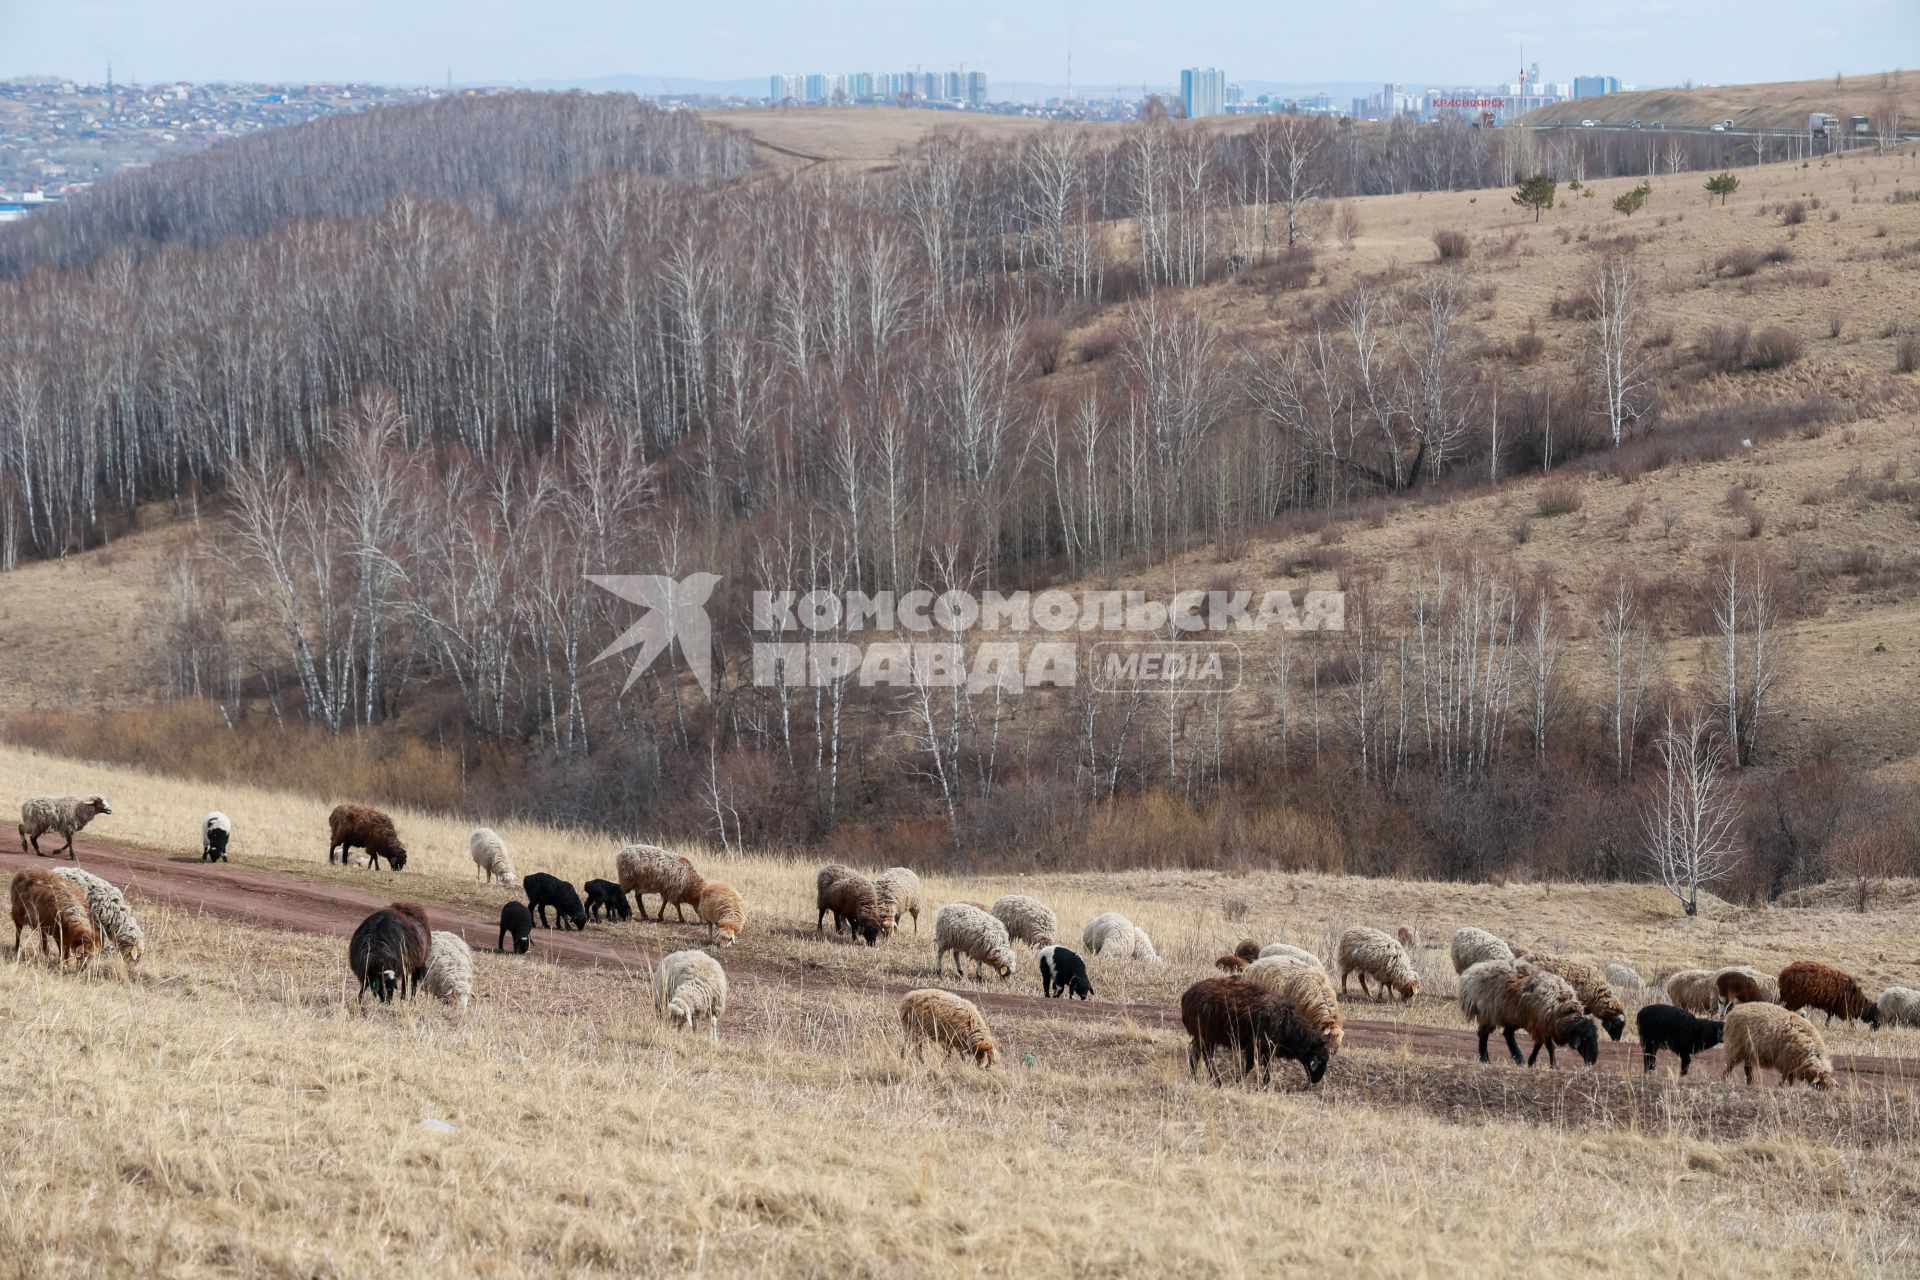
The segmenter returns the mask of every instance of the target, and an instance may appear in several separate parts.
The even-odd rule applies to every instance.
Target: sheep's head
[[[498,878],[499,882],[505,886],[512,887],[518,884],[519,879],[516,873],[512,871],[499,872]]]
[[[1318,1084],[1323,1078],[1330,1063],[1331,1054],[1324,1044],[1316,1047],[1300,1060],[1305,1070],[1310,1084]]]
[[[1394,988],[1404,1001],[1411,1002],[1418,993],[1420,988],[1420,983],[1417,977],[1409,975],[1394,984]]]
[[[1724,1021],[1701,1020],[1702,1028],[1700,1046],[1703,1049],[1714,1047],[1722,1044],[1724,1039],[1725,1025]]]
[[[1611,1040],[1617,1042],[1622,1038],[1626,1023],[1626,1019],[1623,1011],[1612,1011],[1603,1017],[1602,1022]]]
[[[850,922],[850,926],[855,936],[861,938],[867,946],[874,947],[879,939],[881,932],[881,927],[877,922],[865,920],[855,920]]]
[[[583,906],[573,912],[570,917],[575,929],[579,931],[585,931],[588,921],[588,915]]]
[[[1083,1000],[1087,999],[1093,994],[1093,990],[1087,977],[1083,974],[1074,974],[1069,981],[1069,990]]]
[[[89,798],[88,805],[98,814],[110,815],[112,811],[105,797],[95,795]]]
[[[143,941],[139,939],[122,940],[118,948],[123,954],[126,966],[131,969],[137,965],[143,954]]]
[[[404,868],[407,862],[407,851],[403,845],[395,843],[390,848],[387,854],[391,869],[398,871]]]
[[[1823,1089],[1832,1088],[1836,1082],[1835,1072],[1829,1060],[1823,1057],[1817,1057],[1812,1059],[1790,1077],[1790,1081],[1795,1076],[1806,1081],[1812,1088]]]
[[[984,1069],[989,1069],[1000,1061],[1000,1045],[998,1040],[989,1035],[982,1035],[973,1046],[973,1051],[977,1065]]]
[[[1009,946],[995,946],[987,962],[1003,980],[1007,979],[1017,970],[1017,958]]]
[[[1563,1023],[1556,1040],[1563,1047],[1575,1049],[1583,1060],[1590,1066],[1598,1061],[1598,1030],[1592,1018],[1583,1016]]]
[[[1877,1003],[1867,1003],[1860,1017],[1869,1027],[1877,1029],[1880,1019]]]
[[[514,949],[516,954],[524,954],[529,951],[532,940],[531,934],[515,934],[515,945]]]

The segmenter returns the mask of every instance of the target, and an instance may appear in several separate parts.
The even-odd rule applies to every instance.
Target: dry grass
[[[1905,122],[1920,114],[1920,75],[1898,71],[1836,78],[1682,89],[1652,89],[1557,104],[1532,113],[1526,119],[1529,124],[1575,125],[1588,117],[1606,124],[1625,124],[1637,118],[1648,124],[1658,120],[1672,126],[1706,126],[1731,117],[1738,127],[1806,129],[1810,112],[1818,110],[1845,117],[1856,114],[1877,116],[1890,88],[1899,106],[1899,118]]]

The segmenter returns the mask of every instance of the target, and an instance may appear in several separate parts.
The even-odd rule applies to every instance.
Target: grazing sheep
[[[1750,966],[1736,965],[1726,967],[1713,971],[1713,981],[1717,993],[1721,975],[1740,975],[1751,981],[1759,993],[1759,1000],[1769,1003],[1780,1003],[1780,995],[1778,983],[1775,977],[1761,972]]]
[[[911,915],[916,936],[919,917],[921,911],[920,880],[910,868],[894,866],[875,878],[873,882],[881,900],[882,906],[890,912],[895,922],[904,915]]]
[[[1646,984],[1638,971],[1627,965],[1615,962],[1606,964],[1604,971],[1607,981],[1616,988],[1630,992],[1640,992]]]
[[[1626,1025],[1626,1011],[1601,971],[1593,966],[1571,958],[1554,955],[1534,954],[1528,958],[1531,963],[1566,980],[1576,991],[1586,1012],[1597,1020],[1607,1030],[1610,1040],[1619,1041]]]
[[[819,871],[816,877],[817,933],[824,933],[824,920],[830,913],[834,920],[836,934],[847,928],[856,939],[864,940],[869,947],[876,945],[880,937],[891,929],[892,922],[873,882],[850,868],[831,863]]]
[[[1213,967],[1230,976],[1238,975],[1248,967],[1248,961],[1238,955],[1229,953],[1222,955],[1215,960]]]
[[[223,812],[213,811],[208,814],[203,822],[203,862],[219,861],[230,862],[228,847],[232,831],[231,820]]]
[[[1095,916],[1083,926],[1083,944],[1088,952],[1094,955],[1104,955],[1153,961],[1160,960],[1146,931],[1115,911]]]
[[[1702,1053],[1723,1042],[1725,1023],[1701,1018],[1673,1005],[1654,1004],[1641,1007],[1636,1016],[1636,1028],[1642,1046],[1644,1071],[1650,1073],[1655,1069],[1657,1050],[1664,1049],[1679,1055],[1681,1076],[1687,1075],[1691,1057]]]
[[[473,959],[470,947],[459,935],[445,931],[433,931],[430,936],[429,956],[425,976],[425,985],[430,995],[443,1000],[456,1001],[463,1011],[467,1008],[473,993]]]
[[[409,945],[408,956],[409,963],[403,975],[409,984],[407,993],[409,997],[417,993],[424,978],[431,946],[431,925],[424,907],[417,903],[396,901],[388,904],[387,910],[399,917],[407,929]]]
[[[708,1019],[711,1039],[717,1043],[717,1023],[724,1012],[727,995],[727,980],[720,963],[703,950],[684,950],[667,955],[653,974],[653,992],[657,1014],[671,1021],[683,1022],[686,1029],[691,1030],[700,1018]]]
[[[1250,964],[1261,957],[1262,951],[1261,944],[1254,938],[1244,938],[1236,944],[1232,954]]]
[[[1487,960],[1512,960],[1516,956],[1508,943],[1487,931],[1473,926],[1465,926],[1456,930],[1451,940],[1451,958],[1456,974],[1462,974],[1474,965]]]
[[[1324,970],[1324,963],[1317,955],[1305,949],[1283,942],[1275,942],[1262,947],[1255,960],[1276,957],[1291,958]]]
[[[1771,1003],[1741,1004],[1729,1012],[1725,1022],[1726,1063],[1723,1076],[1738,1066],[1744,1067],[1746,1080],[1751,1085],[1755,1066],[1779,1071],[1782,1086],[1803,1080],[1815,1088],[1832,1087],[1836,1077],[1822,1036],[1803,1016]]]
[[[616,856],[617,880],[622,889],[633,894],[642,920],[649,919],[644,897],[651,892],[662,897],[658,921],[664,922],[666,907],[673,904],[677,919],[684,921],[684,906],[696,906],[704,881],[687,858],[652,845],[636,844],[624,847]]]
[[[570,924],[574,929],[584,931],[588,921],[587,913],[574,887],[568,882],[546,872],[537,872],[525,878],[524,887],[529,905],[541,927],[552,929],[547,910],[551,907],[560,920],[560,927],[563,931]]]
[[[1057,944],[1040,949],[1037,956],[1044,997],[1056,997],[1068,992],[1083,1000],[1090,998],[1093,993],[1084,961],[1079,954],[1064,946]]]
[[[1878,1011],[1875,1002],[1868,999],[1854,978],[1842,970],[1818,961],[1794,961],[1781,971],[1779,978],[1779,1004],[1792,1012],[1809,1005],[1826,1013],[1829,1025],[1836,1015],[1844,1020],[1863,1020],[1872,1028],[1878,1025]]]
[[[502,909],[499,925],[499,935],[496,946],[496,952],[504,952],[504,942],[510,934],[515,941],[515,954],[526,954],[530,947],[533,924],[532,912],[527,905],[516,900],[507,902]]]
[[[86,898],[90,917],[95,927],[103,954],[123,953],[129,969],[139,962],[144,950],[144,933],[119,888],[81,867],[57,868],[54,873],[79,885]]]
[[[1693,1014],[1703,1016],[1719,1011],[1720,999],[1712,971],[1701,969],[1689,969],[1670,974],[1665,978],[1663,986],[1669,1002]]]
[[[633,911],[621,886],[614,882],[598,878],[585,881],[586,909],[590,920],[603,920],[614,919],[625,921],[632,919]]]
[[[57,856],[42,853],[38,844],[39,837],[49,833],[62,835],[65,839],[64,853],[71,859],[75,858],[73,837],[97,816],[110,815],[112,811],[104,797],[96,795],[88,797],[68,796],[34,796],[22,804],[19,828],[22,854],[32,851],[36,856]]]
[[[1574,1048],[1590,1066],[1598,1059],[1598,1030],[1593,1020],[1585,1014],[1577,992],[1563,978],[1527,962],[1491,960],[1470,967],[1460,978],[1459,999],[1461,1013],[1478,1023],[1481,1061],[1489,1062],[1488,1039],[1495,1028],[1501,1029],[1515,1064],[1523,1062],[1514,1031],[1524,1027],[1535,1043],[1525,1065],[1532,1066],[1544,1046],[1551,1065],[1555,1065],[1554,1045]]]
[[[709,926],[709,942],[714,939],[717,928],[723,946],[733,946],[746,919],[746,909],[741,895],[730,885],[723,882],[707,881],[703,889],[696,908],[699,918]]]
[[[330,841],[328,862],[334,863],[336,850],[343,865],[348,862],[351,849],[357,846],[365,849],[371,866],[376,870],[382,857],[387,858],[391,869],[396,871],[405,868],[407,853],[391,817],[375,809],[355,804],[341,804],[329,814]]]
[[[900,1002],[900,1020],[907,1044],[913,1048],[917,1058],[923,1058],[925,1046],[930,1042],[950,1053],[971,1054],[979,1067],[989,1070],[1000,1058],[1000,1043],[990,1032],[982,1015],[973,1003],[955,994],[935,989],[917,989],[907,993]]]
[[[999,920],[985,911],[965,903],[951,903],[942,907],[936,915],[935,934],[937,947],[936,974],[943,972],[944,955],[951,951],[955,956],[955,977],[961,977],[961,957],[972,958],[976,964],[975,980],[982,979],[984,967],[992,967],[1003,981],[1015,971],[1016,961],[1007,929]]]
[[[415,939],[410,923],[389,908],[371,912],[357,927],[350,940],[349,953],[350,969],[359,981],[359,999],[362,1003],[370,987],[381,1003],[391,1003],[396,994],[406,995],[408,976],[415,966]],[[425,955],[418,956],[419,966],[424,969]]]
[[[1420,983],[1405,953],[1394,938],[1380,931],[1364,927],[1347,929],[1340,939],[1338,957],[1340,990],[1345,992],[1349,975],[1358,975],[1363,995],[1374,998],[1367,988],[1367,978],[1372,977],[1382,988],[1381,999],[1389,987],[1405,1001],[1411,1001],[1418,992]]]
[[[60,965],[72,956],[84,964],[99,948],[99,936],[91,920],[85,895],[79,884],[41,869],[27,868],[14,873],[10,885],[11,918],[16,930],[14,954],[20,954],[23,929],[31,924],[39,933],[41,955],[47,955],[49,936],[58,940]]]
[[[470,834],[469,851],[471,859],[476,866],[478,879],[484,883],[491,883],[497,878],[502,885],[512,887],[517,883],[518,877],[503,839],[491,828],[479,827]]]
[[[1276,1054],[1300,1062],[1311,1085],[1323,1079],[1331,1055],[1323,1036],[1305,1023],[1279,994],[1260,984],[1227,978],[1209,978],[1193,984],[1183,994],[1180,1003],[1182,1022],[1190,1038],[1189,1055],[1190,1078],[1197,1076],[1197,1063],[1204,1057],[1216,1085],[1221,1080],[1212,1055],[1221,1046],[1239,1050],[1245,1075],[1251,1076],[1257,1056],[1263,1083],[1271,1083],[1271,1058]]]
[[[1752,975],[1737,969],[1726,969],[1715,974],[1715,986],[1720,998],[1720,1013],[1742,1003],[1752,1003],[1767,1002],[1758,983]]]
[[[1057,918],[1052,910],[1034,898],[1023,895],[1005,895],[995,901],[990,913],[1006,927],[1009,937],[1038,948],[1053,944],[1057,930]]]
[[[1883,1025],[1920,1028],[1920,991],[1901,986],[1890,986],[1883,989],[1877,1003],[1878,1016]]]
[[[1411,962],[1416,960],[1423,947],[1419,932],[1409,926],[1403,925],[1397,929],[1396,938]]]
[[[1339,1053],[1343,1045],[1343,1022],[1338,1002],[1325,972],[1317,965],[1310,965],[1290,957],[1277,956],[1257,960],[1245,970],[1245,979],[1273,990],[1289,1003],[1305,1024],[1321,1035],[1330,1053]]]

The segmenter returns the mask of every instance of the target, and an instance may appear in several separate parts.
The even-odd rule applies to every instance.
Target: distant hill
[[[1821,111],[1840,116],[1867,115],[1877,122],[1889,104],[1895,105],[1901,122],[1920,120],[1920,73],[1895,71],[1834,79],[1691,88],[1658,88],[1577,100],[1544,108],[1523,117],[1524,123],[1541,126],[1578,124],[1586,118],[1609,124],[1659,121],[1671,126],[1706,126],[1728,119],[1745,128],[1805,128],[1810,112]]]
[[[522,82],[514,87],[546,91],[559,90],[578,90],[590,92],[625,92],[643,96],[674,95],[759,98],[767,96],[770,79],[766,76],[735,79],[715,80],[691,77],[638,74],[620,74],[607,76]]]

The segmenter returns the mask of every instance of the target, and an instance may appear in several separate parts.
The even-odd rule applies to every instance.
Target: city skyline
[[[1250,7],[1231,5],[1200,15],[1124,0],[1094,10],[1075,1],[1043,11],[1001,0],[981,0],[962,11],[904,12],[875,0],[830,0],[802,11],[760,0],[689,13],[639,13],[610,0],[551,0],[535,9],[506,0],[346,0],[321,8],[266,7],[254,0],[187,0],[170,7],[117,0],[84,0],[64,7],[0,7],[0,77],[50,75],[96,82],[111,61],[128,80],[367,82],[398,84],[566,82],[625,76],[741,81],[797,66],[952,68],[983,71],[996,83],[1064,84],[1071,50],[1074,84],[1168,86],[1183,66],[1224,66],[1234,80],[1303,84],[1323,82],[1492,83],[1526,61],[1549,65],[1558,81],[1599,69],[1638,85],[1809,79],[1882,70],[1890,52],[1920,39],[1920,10],[1906,0],[1861,0],[1848,23],[1808,24],[1799,5],[1757,0],[1731,26],[1723,13],[1656,0],[1588,4],[1575,11],[1499,7],[1486,0],[1354,0],[1334,16],[1264,25]],[[1793,41],[1766,38],[1790,23]]]

